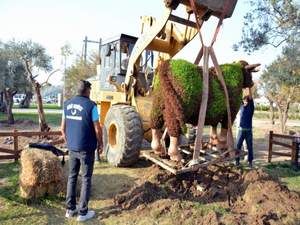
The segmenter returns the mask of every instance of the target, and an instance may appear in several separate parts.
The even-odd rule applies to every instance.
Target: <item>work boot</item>
[[[94,217],[95,215],[95,211],[91,210],[88,210],[87,214],[85,215],[80,215],[77,217],[77,221],[81,222],[86,221]]]

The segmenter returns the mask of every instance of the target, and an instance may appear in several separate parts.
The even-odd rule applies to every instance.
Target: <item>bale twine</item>
[[[47,194],[50,195],[55,195],[63,192],[66,188],[67,177],[66,176],[60,161],[58,157],[51,152],[46,151],[32,148],[29,148],[23,151],[22,151],[20,160],[21,164],[20,181],[20,194],[22,198],[30,199],[42,197]]]

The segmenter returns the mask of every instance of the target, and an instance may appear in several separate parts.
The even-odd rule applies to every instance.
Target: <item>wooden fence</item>
[[[291,163],[296,166],[298,166],[299,152],[299,142],[300,138],[299,136],[285,135],[281,134],[277,134],[272,131],[270,131],[269,138],[269,147],[268,158],[268,162],[271,162],[272,156],[274,155],[291,157]],[[273,151],[273,145],[278,145],[286,148],[292,150],[289,152],[283,152]],[[288,141],[286,142],[281,142],[277,139],[284,139]]]
[[[20,136],[27,137],[39,136],[40,137],[61,135],[61,132],[59,131],[40,132],[36,131],[21,131],[15,130],[12,132],[0,132],[0,137],[12,137],[13,139],[13,149],[4,148],[0,147],[0,160],[9,159],[15,159],[16,162],[18,160],[20,156],[20,152],[23,150],[19,148],[19,139],[18,139]],[[2,155],[1,153],[6,153],[6,155]]]

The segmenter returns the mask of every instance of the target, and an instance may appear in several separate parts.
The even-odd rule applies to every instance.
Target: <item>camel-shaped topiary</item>
[[[179,59],[180,60],[169,60],[161,62],[158,67],[156,75],[154,79],[154,85],[153,93],[154,99],[151,114],[152,139],[151,146],[156,153],[162,153],[162,147],[160,143],[160,131],[164,124],[168,129],[168,133],[170,137],[170,145],[168,149],[168,153],[172,160],[178,161],[181,158],[178,152],[178,139],[182,128],[187,123],[197,125],[202,93],[202,68],[187,61]],[[213,144],[222,143],[226,146],[226,139],[228,124],[225,96],[224,92],[213,67],[209,71],[209,91],[205,125],[212,125],[211,140]],[[258,72],[256,68],[260,64],[249,65],[245,60],[230,64],[225,64],[220,66],[223,73],[225,82],[228,90],[232,121],[234,121],[242,100],[242,88],[253,87],[252,72]],[[217,138],[217,125],[221,122],[221,129],[220,136]]]

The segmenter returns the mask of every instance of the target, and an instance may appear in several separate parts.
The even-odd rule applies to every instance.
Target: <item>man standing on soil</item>
[[[61,132],[67,143],[67,146],[69,150],[69,174],[68,178],[66,202],[67,206],[66,217],[69,218],[74,216],[78,213],[77,221],[85,221],[95,216],[95,212],[91,210],[88,210],[88,205],[91,189],[91,176],[92,178],[96,147],[100,154],[103,146],[102,141],[102,131],[99,122],[99,116],[96,105],[94,102],[89,99],[91,86],[90,82],[84,80],[80,80],[78,88],[78,95],[65,102],[61,127]],[[80,198],[78,207],[76,207],[76,185],[80,167],[82,172],[82,182]]]
[[[240,152],[243,144],[244,139],[245,140],[247,145],[248,153],[248,159],[249,167],[251,167],[252,169],[253,163],[252,165],[253,157],[253,141],[252,124],[252,120],[254,112],[254,102],[252,96],[251,88],[248,88],[249,92],[249,95],[243,98],[243,102],[240,108],[240,121],[238,125],[237,146],[238,153]],[[240,157],[236,157],[236,165],[240,165]]]

